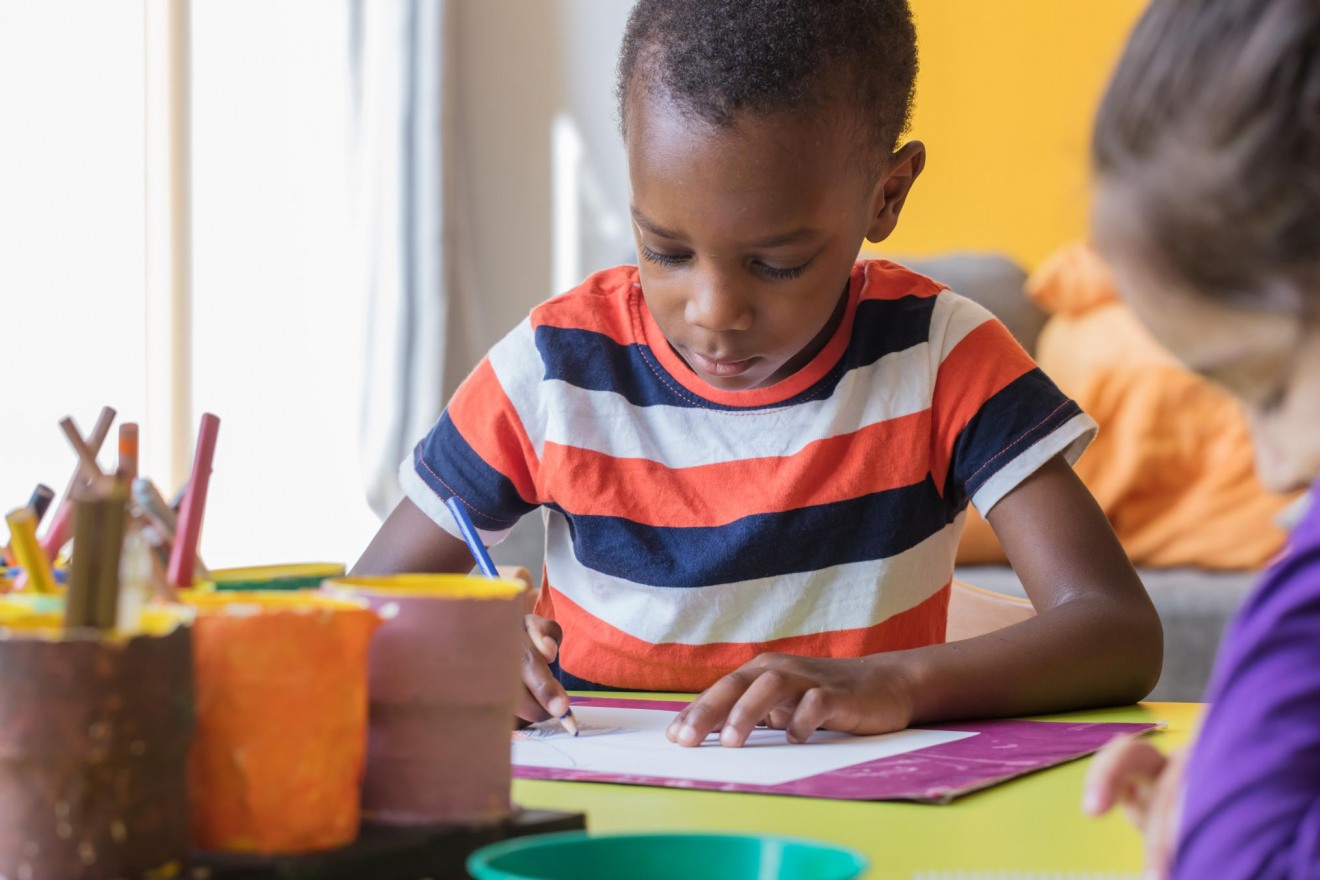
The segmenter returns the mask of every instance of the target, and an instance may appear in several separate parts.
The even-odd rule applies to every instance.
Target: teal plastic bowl
[[[866,858],[852,850],[812,840],[770,836],[703,834],[627,834],[593,835],[581,831],[531,836],[507,841],[480,848],[467,859],[468,872],[478,880],[599,880],[621,878],[632,880],[671,880],[677,876],[689,880],[851,880],[866,870]]]

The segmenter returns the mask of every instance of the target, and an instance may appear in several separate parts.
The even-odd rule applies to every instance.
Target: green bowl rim
[[[482,846],[470,854],[465,865],[469,873],[476,877],[476,868],[491,868],[490,861],[506,854],[532,846],[547,844],[551,846],[569,845],[576,842],[599,839],[665,840],[690,839],[751,841],[798,845],[837,853],[852,858],[858,875],[869,867],[869,859],[857,849],[828,841],[791,835],[765,834],[750,832],[692,831],[655,831],[592,832],[588,829],[535,834],[512,838]]]

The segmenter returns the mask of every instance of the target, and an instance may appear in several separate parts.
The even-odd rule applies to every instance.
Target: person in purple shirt
[[[1270,487],[1283,490],[1314,484],[1320,473],[1320,0],[1154,0],[1134,30],[1100,108],[1093,137],[1096,196],[1092,219],[1096,243],[1114,268],[1120,289],[1138,317],[1180,359],[1239,398],[1251,421],[1259,473]],[[1121,803],[1145,834],[1150,875],[1201,880],[1320,877],[1320,503],[1318,499],[1293,530],[1288,549],[1247,600],[1225,637],[1209,693],[1211,705],[1191,754],[1166,757],[1139,739],[1113,743],[1093,762],[1082,805],[1095,816]]]

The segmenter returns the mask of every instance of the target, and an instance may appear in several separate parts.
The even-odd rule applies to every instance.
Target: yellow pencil
[[[36,514],[27,506],[12,511],[5,516],[11,535],[11,545],[19,565],[27,572],[29,586],[39,593],[52,593],[56,591],[54,576],[48,559],[41,549],[36,536]]]

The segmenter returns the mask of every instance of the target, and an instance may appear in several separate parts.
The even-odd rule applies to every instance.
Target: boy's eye
[[[650,262],[666,266],[674,266],[685,262],[688,258],[684,256],[657,253],[644,244],[640,246],[643,258]]]
[[[774,267],[758,261],[757,265],[760,271],[768,277],[775,280],[791,280],[800,277],[803,273],[813,261],[809,260],[807,262],[795,267],[789,268],[782,268]]]
[[[773,280],[791,280],[800,277],[813,261],[809,260],[807,262],[795,267],[787,268],[781,268],[772,266],[760,261],[754,261],[753,265],[760,273]],[[690,255],[676,255],[660,253],[653,250],[646,245],[641,244],[641,254],[644,259],[650,262],[665,266],[675,266],[683,264],[690,260]]]

